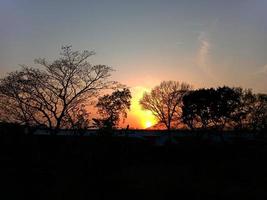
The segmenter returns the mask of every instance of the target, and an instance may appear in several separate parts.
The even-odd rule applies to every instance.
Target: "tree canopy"
[[[251,90],[244,90],[241,88],[232,88],[224,86],[216,89],[212,88],[206,89],[200,89],[186,94],[183,98],[183,105],[182,109],[183,113],[182,118],[184,123],[191,129],[215,129],[219,130],[230,129],[251,129],[255,130],[262,129],[266,128],[267,104],[267,100],[266,95],[260,94],[253,94]]]

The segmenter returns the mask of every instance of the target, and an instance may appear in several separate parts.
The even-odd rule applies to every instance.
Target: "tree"
[[[257,103],[255,103],[254,112],[255,113],[253,119],[254,129],[261,130],[267,130],[267,94],[258,94],[257,97]]]
[[[200,113],[201,108],[199,108],[199,106],[196,101],[196,99],[200,99],[198,98],[199,94],[195,92],[197,91],[192,91],[183,97],[182,116],[182,120],[191,130],[196,129],[202,125],[203,123],[201,123],[201,117],[196,113]],[[204,125],[205,125],[205,121],[204,120]]]
[[[212,106],[212,102],[214,101],[215,92],[214,89],[199,89],[201,90],[192,91],[183,97],[182,115],[182,119],[185,124],[191,129],[205,129],[208,127],[211,115],[210,111]]]
[[[76,131],[80,132],[80,133],[85,131],[85,130],[89,128],[89,114],[86,108],[86,105],[82,104],[78,107],[76,107],[67,114],[69,115],[65,117],[70,119],[66,121],[71,123],[69,123],[65,124],[64,127],[75,130]]]
[[[213,106],[211,110],[211,124],[214,128],[218,130],[222,130],[228,127],[230,128],[232,120],[233,115],[235,114],[235,110],[239,108],[241,104],[241,98],[242,94],[240,92],[240,88],[232,88],[225,86],[224,87],[220,87],[215,90],[214,89],[215,95],[215,99],[210,99],[208,100],[213,100]]]
[[[216,89],[212,88],[208,89],[200,89],[189,93],[183,97],[183,122],[188,125],[189,129],[206,129],[210,128],[219,130],[223,130],[226,126],[230,124],[233,116],[235,112],[240,106],[240,92],[235,88],[231,88],[224,86],[225,87],[220,87]]]
[[[190,91],[191,87],[192,88],[189,84],[185,83],[181,83],[181,84],[177,81],[163,81],[157,86],[152,89],[150,93],[145,93],[140,101],[142,108],[146,110],[150,110],[154,116],[158,119],[159,123],[163,123],[168,131],[172,128],[174,128],[179,124],[182,112],[181,105],[182,107],[182,99],[185,94]]]
[[[250,127],[252,123],[252,118],[253,114],[255,111],[254,105],[256,101],[256,95],[254,94],[253,93],[251,89],[234,88],[235,92],[238,93],[239,97],[239,104],[235,109],[231,117],[231,123],[232,127],[236,130],[239,130],[250,129]]]
[[[111,130],[116,127],[117,127],[121,116],[123,120],[127,117],[127,112],[130,108],[131,102],[130,103],[131,97],[131,93],[129,89],[127,88],[123,88],[122,90],[118,89],[110,94],[105,95],[99,98],[98,103],[97,102],[96,106],[98,109],[98,114],[102,117],[99,119],[93,119],[95,123],[96,126],[101,129],[105,129],[106,131]]]
[[[211,88],[207,89],[201,89],[194,91],[192,91],[183,97],[183,114],[182,118],[184,123],[191,129],[210,129],[223,130],[227,128],[239,130],[245,129],[249,129],[253,130],[262,129],[265,127],[267,112],[267,100],[266,95],[262,94],[254,95],[251,90],[244,90],[241,88],[232,88],[224,86],[216,89]]]
[[[1,108],[7,117],[6,121],[13,121],[24,124],[33,125],[43,125],[56,130],[62,128],[69,127],[75,123],[72,112],[78,109],[83,105],[87,105],[100,91],[113,87],[114,82],[107,80],[111,75],[112,68],[104,65],[92,65],[88,63],[87,59],[96,53],[89,51],[85,51],[81,52],[72,50],[71,46],[63,46],[60,58],[50,63],[43,59],[36,59],[34,63],[41,65],[40,69],[26,66],[22,66],[22,70],[13,72],[4,78],[0,80],[0,96]]]

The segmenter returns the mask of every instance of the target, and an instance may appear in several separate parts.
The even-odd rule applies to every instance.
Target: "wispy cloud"
[[[198,40],[199,46],[197,52],[197,56],[196,61],[199,68],[204,72],[209,75],[211,75],[210,64],[210,60],[211,44],[208,38],[206,33],[205,32],[201,32],[199,35]]]
[[[267,73],[267,64],[266,64],[264,65],[263,65],[259,67],[258,66],[256,70],[253,70],[255,71],[251,73],[256,76],[261,75],[266,75]]]
[[[260,68],[256,73],[257,74],[267,74],[267,64],[266,64]]]
[[[183,43],[185,42],[176,42],[176,45],[180,46],[185,44]]]

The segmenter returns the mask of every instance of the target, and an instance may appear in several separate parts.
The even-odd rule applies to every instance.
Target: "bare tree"
[[[32,125],[43,125],[57,130],[68,126],[74,123],[71,113],[82,105],[86,105],[102,90],[114,87],[114,82],[107,80],[111,75],[112,68],[104,65],[97,65],[93,66],[86,60],[95,53],[91,51],[85,51],[81,52],[72,50],[71,46],[63,46],[60,58],[50,63],[43,59],[36,59],[35,63],[41,65],[41,69],[37,68],[33,68],[26,66],[22,66],[22,70],[10,73],[8,76],[0,80],[0,101],[5,113],[9,120]]]
[[[163,123],[169,131],[172,128],[174,128],[179,124],[182,112],[181,105],[182,107],[182,97],[193,87],[186,83],[181,83],[181,84],[177,81],[163,81],[157,86],[152,89],[150,93],[145,93],[140,101],[142,108],[146,110],[150,110],[157,119],[158,119],[159,123]]]

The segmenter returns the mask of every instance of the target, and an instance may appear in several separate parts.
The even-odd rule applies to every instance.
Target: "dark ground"
[[[0,141],[0,176],[1,186],[0,199],[45,199],[72,199],[76,200],[85,199],[121,199],[190,199],[267,199],[267,143],[263,141],[237,141],[233,144],[210,144],[204,141],[197,141],[192,138],[181,138],[178,145],[168,145],[161,147],[154,146],[142,140],[126,138],[121,138],[55,136],[36,136],[15,134],[1,134]]]

